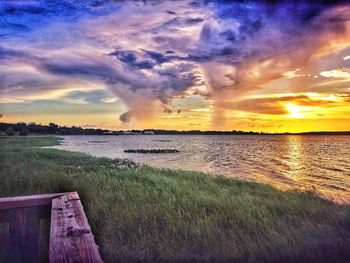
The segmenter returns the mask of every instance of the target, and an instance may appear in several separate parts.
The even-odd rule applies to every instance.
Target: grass
[[[126,149],[128,150],[124,150],[124,152],[129,153],[134,153],[151,154],[156,154],[173,153],[178,153],[181,151],[174,149]]]
[[[246,182],[195,172],[152,168],[147,166],[139,166],[130,161],[95,158],[84,154],[39,147],[58,144],[59,140],[54,137],[1,137],[0,142],[0,196],[6,196],[73,191],[78,191],[105,262],[158,262],[181,261],[218,262],[347,262],[350,255],[350,207],[342,205],[337,205],[308,193],[294,192],[281,192],[269,186],[251,182]]]

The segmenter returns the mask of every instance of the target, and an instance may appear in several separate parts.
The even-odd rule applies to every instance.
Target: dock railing
[[[70,192],[68,193],[60,193],[0,198],[0,262],[48,262],[52,263],[71,262],[94,262],[98,263],[103,262],[96,244],[81,202],[77,192]]]

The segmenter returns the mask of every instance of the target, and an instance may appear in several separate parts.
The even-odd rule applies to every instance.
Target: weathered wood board
[[[24,262],[28,263],[47,262],[75,262],[103,262],[99,254],[98,249],[83,209],[82,205],[76,192],[70,193],[63,193],[0,198],[0,262],[4,262],[9,263],[14,262],[19,263]]]
[[[38,195],[22,196],[12,197],[0,198],[0,210],[17,208],[28,207],[44,205],[51,205],[52,200],[53,198],[61,196],[69,193],[56,193],[54,194],[42,194]]]
[[[101,258],[96,244],[81,203],[78,194],[76,192],[68,194],[53,199],[52,202],[51,217],[50,240],[50,263],[75,263],[79,262],[84,263],[98,263],[103,262]]]

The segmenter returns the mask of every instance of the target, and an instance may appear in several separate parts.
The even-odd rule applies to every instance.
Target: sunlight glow
[[[350,74],[349,69],[336,69],[332,70],[320,72],[320,75],[327,78],[350,78]]]
[[[302,113],[301,112],[303,108],[303,107],[296,105],[292,103],[287,103],[286,105],[285,103],[285,108],[287,109],[289,113],[289,117],[292,118],[300,118],[304,117],[304,114]]]

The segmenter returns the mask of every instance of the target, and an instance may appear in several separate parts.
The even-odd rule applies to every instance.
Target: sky
[[[152,128],[186,130],[234,130],[276,132],[324,131],[341,131],[350,130],[350,4],[345,1],[226,1],[222,0],[184,1],[166,1],[60,0],[14,0],[10,1],[0,0],[0,122],[33,122],[45,124],[52,122],[62,125],[120,130]]]

